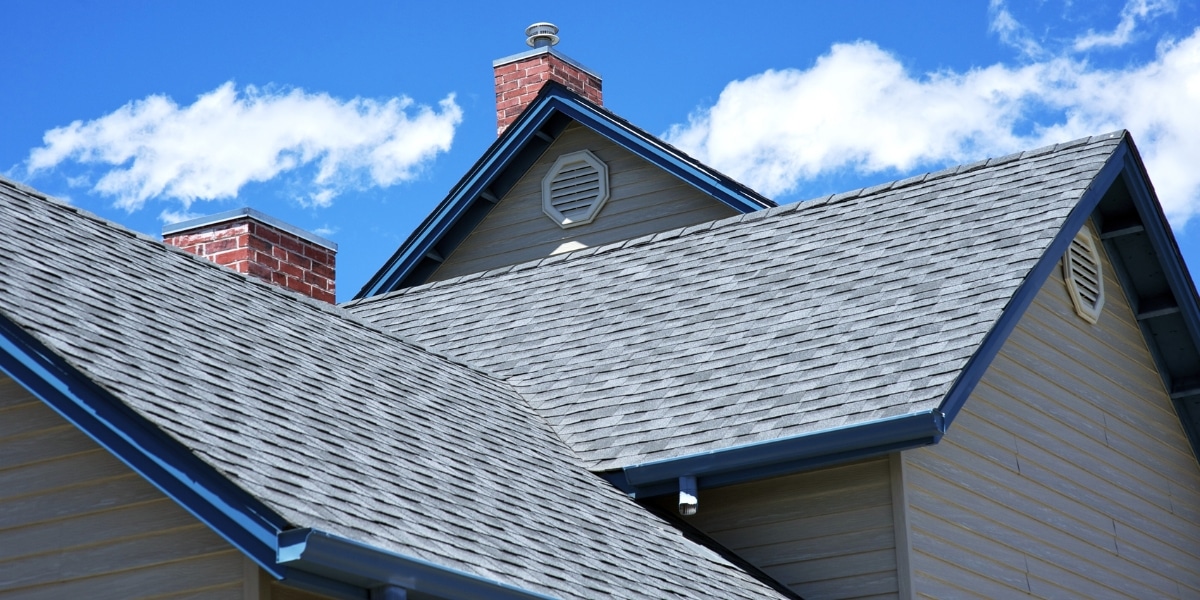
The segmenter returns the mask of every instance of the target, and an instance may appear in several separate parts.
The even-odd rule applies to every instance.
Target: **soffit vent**
[[[591,223],[596,217],[608,198],[608,174],[606,164],[586,150],[561,155],[555,162],[542,182],[543,211],[561,227],[568,228]]]
[[[1104,301],[1103,276],[1099,253],[1093,238],[1085,227],[1074,238],[1063,260],[1064,279],[1073,304],[1078,315],[1089,323],[1096,323],[1100,316]]]

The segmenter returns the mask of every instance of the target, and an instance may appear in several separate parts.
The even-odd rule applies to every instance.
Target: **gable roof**
[[[494,597],[787,597],[685,537],[588,472],[551,429],[508,384],[329,307],[232,272],[0,179],[0,343],[0,367],[276,576],[330,592],[397,582],[432,593]]]
[[[594,471],[621,471],[612,480],[635,494],[671,491],[677,476],[701,475],[701,484],[713,485],[937,441],[1074,235],[1099,206],[1117,177],[1145,180],[1131,142],[1123,131],[954,168],[892,183],[405,290],[348,305],[358,315],[484,368],[512,383]],[[1185,274],[1179,296],[1195,297]],[[1177,251],[1160,256],[1164,264],[1179,260]],[[1167,226],[1160,215],[1147,215],[1159,229]],[[1179,342],[1195,347],[1196,336]],[[1200,360],[1186,368],[1200,372]]]
[[[423,282],[486,215],[571,122],[578,122],[612,141],[623,148],[661,168],[739,212],[745,213],[775,206],[774,202],[703,164],[554,81],[549,81],[541,89],[538,96],[522,114],[492,145],[433,211],[357,294],[356,298],[370,297]]]

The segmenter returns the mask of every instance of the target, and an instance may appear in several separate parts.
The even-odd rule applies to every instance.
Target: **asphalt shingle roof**
[[[511,383],[593,470],[603,470],[933,410],[1124,135],[1118,132],[971,164],[900,181],[413,288],[346,305],[361,317],[459,358]]]
[[[251,280],[0,178],[0,315],[14,322],[297,527],[310,527],[538,592],[573,598],[616,597],[762,598],[780,595],[656,518],[587,470],[528,403],[508,384],[362,322],[345,311]]]

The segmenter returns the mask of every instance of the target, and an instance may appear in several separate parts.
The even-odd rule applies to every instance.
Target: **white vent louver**
[[[606,165],[587,150],[563,154],[555,162],[542,182],[543,211],[561,227],[566,228],[587,224],[594,220],[608,198],[608,174]]]
[[[1069,295],[1078,315],[1089,323],[1096,323],[1100,316],[1104,301],[1103,276],[1099,252],[1089,231],[1085,227],[1074,238],[1063,260],[1064,277]]]

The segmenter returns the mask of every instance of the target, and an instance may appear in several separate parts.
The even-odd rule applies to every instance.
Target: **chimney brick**
[[[335,276],[336,244],[315,235],[293,227],[251,209],[238,210],[184,222],[163,228],[164,242],[234,270],[328,303],[336,303]]]
[[[502,134],[520,115],[533,100],[546,81],[556,81],[572,91],[597,104],[602,105],[602,78],[549,47],[543,47],[494,62],[495,87],[497,114],[497,135]]]

